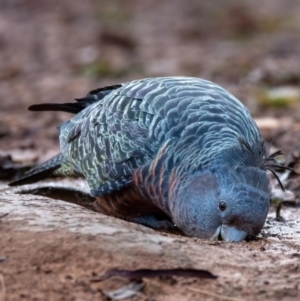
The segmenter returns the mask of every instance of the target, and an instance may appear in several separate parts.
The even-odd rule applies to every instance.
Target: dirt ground
[[[147,228],[96,213],[75,205],[58,200],[27,195],[18,196],[3,186],[0,192],[2,211],[9,212],[8,216],[2,218],[1,228],[1,275],[4,280],[6,291],[6,300],[107,300],[105,292],[121,287],[125,284],[119,279],[101,281],[101,277],[108,269],[115,268],[129,269],[148,268],[172,268],[177,267],[206,269],[219,277],[215,280],[207,279],[196,279],[170,278],[145,280],[144,291],[130,300],[219,300],[228,297],[233,298],[227,300],[298,300],[300,275],[299,271],[300,223],[297,219],[299,209],[294,208],[285,213],[285,222],[279,222],[274,219],[274,212],[270,213],[265,228],[259,238],[251,242],[229,243],[207,241],[169,234],[159,233]],[[219,297],[211,296],[212,292]]]
[[[188,238],[173,234],[159,233],[147,228],[105,216],[55,198],[17,194],[6,186],[7,181],[17,175],[16,170],[45,160],[58,152],[58,132],[56,126],[71,116],[63,113],[35,113],[26,111],[30,104],[48,102],[68,102],[83,96],[90,90],[101,86],[149,76],[180,75],[201,77],[218,83],[238,97],[250,110],[270,147],[284,151],[283,161],[300,173],[300,60],[300,2],[295,0],[263,0],[259,3],[248,0],[213,1],[147,0],[108,1],[100,0],[77,1],[65,0],[0,0],[0,165],[4,165],[8,154],[12,155],[14,164],[9,171],[0,170],[2,182],[0,189],[0,216],[10,213],[0,219],[0,300],[108,300],[106,292],[124,284],[120,279],[102,281],[99,277],[111,268],[196,268],[208,270],[219,277],[215,280],[203,279],[163,278],[144,280],[144,288],[129,300],[299,300],[300,266],[300,224],[299,215],[300,177],[295,173],[279,173],[287,190],[280,213],[282,218],[277,218],[273,206],[260,236],[254,241],[231,244]],[[64,181],[52,185],[73,186],[73,182]],[[274,198],[280,199],[278,188],[274,183]],[[77,188],[85,189],[84,183],[76,184]]]

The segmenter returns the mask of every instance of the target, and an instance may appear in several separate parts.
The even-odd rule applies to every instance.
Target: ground
[[[104,293],[113,285],[121,287],[120,280],[102,281],[99,277],[111,268],[158,268],[191,267],[208,270],[218,276],[217,280],[172,278],[144,280],[145,288],[130,300],[214,300],[230,298],[238,300],[299,300],[299,287],[300,225],[298,203],[300,188],[299,178],[296,173],[281,173],[281,178],[288,191],[278,219],[272,207],[262,234],[254,241],[231,244],[205,241],[172,234],[159,233],[147,228],[104,216],[73,204],[47,197],[16,194],[6,186],[8,178],[12,178],[20,166],[35,164],[58,153],[58,133],[56,126],[71,116],[63,113],[33,113],[26,110],[30,104],[48,102],[68,102],[75,98],[84,96],[89,90],[105,85],[151,76],[176,75],[196,76],[211,80],[221,85],[240,99],[249,109],[270,147],[284,151],[283,162],[299,171],[300,145],[300,66],[299,62],[300,40],[299,2],[291,0],[260,1],[259,6],[253,1],[186,1],[149,0],[143,1],[89,1],[0,0],[0,165],[9,164],[9,153],[13,158],[13,168],[0,172],[3,182],[0,187],[0,216],[10,213],[0,219],[0,300],[108,300]],[[274,181],[276,199],[280,198]],[[70,186],[72,182],[63,182],[59,185]]]

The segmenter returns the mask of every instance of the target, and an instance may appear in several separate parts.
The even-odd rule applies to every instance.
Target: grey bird
[[[87,180],[92,196],[96,197],[95,207],[101,212],[158,229],[177,226],[185,235],[208,239],[221,239],[228,242],[240,241],[249,236],[256,236],[261,230],[265,222],[269,208],[270,186],[266,171],[271,170],[283,188],[273,169],[281,166],[275,158],[281,151],[268,156],[263,139],[247,108],[231,94],[216,84],[202,79],[187,77],[163,77],[143,79],[93,90],[85,98],[79,99],[74,103],[34,105],[28,108],[33,111],[64,111],[77,114],[60,126],[60,154],[31,170],[22,178],[9,185],[19,185],[32,183],[51,176],[82,176]]]

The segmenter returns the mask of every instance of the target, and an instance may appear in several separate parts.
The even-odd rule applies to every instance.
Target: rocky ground
[[[299,0],[263,0],[258,4],[250,0],[234,1],[160,0],[128,1],[14,0],[0,0],[0,175],[3,182],[0,187],[0,300],[107,300],[114,289],[122,287],[124,292],[125,279],[115,278],[103,281],[100,277],[111,268],[133,269],[142,268],[193,268],[205,269],[218,276],[217,280],[173,277],[144,279],[132,300],[299,300],[299,287],[300,226],[299,213],[300,179],[297,174],[300,170],[300,66],[299,62],[300,44]],[[271,148],[285,151],[282,161],[295,168],[295,172],[279,174],[288,192],[281,196],[275,183],[274,203],[262,234],[254,241],[230,244],[192,239],[173,234],[159,233],[149,229],[95,213],[85,208],[59,200],[65,197],[58,195],[49,197],[15,194],[15,190],[8,189],[6,183],[28,167],[42,161],[58,152],[57,126],[70,115],[62,113],[27,113],[27,107],[34,103],[70,101],[74,98],[84,96],[89,90],[101,86],[143,77],[163,75],[183,75],[200,77],[214,81],[226,88],[247,105]],[[284,200],[279,217],[275,210],[280,198]],[[52,185],[73,186],[72,182],[64,181]]]

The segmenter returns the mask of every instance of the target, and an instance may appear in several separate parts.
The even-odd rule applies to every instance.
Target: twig
[[[189,287],[188,289],[194,292],[196,292],[206,295],[221,299],[225,300],[234,301],[243,301],[242,299],[231,297],[226,296],[218,294],[213,293],[205,290],[197,289],[199,288]]]
[[[0,301],[4,301],[6,296],[6,289],[3,275],[1,273],[0,276]]]

